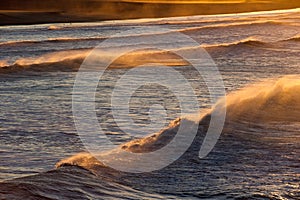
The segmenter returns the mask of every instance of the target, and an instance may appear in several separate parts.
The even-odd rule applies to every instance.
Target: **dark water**
[[[300,29],[299,25],[300,15],[299,10],[271,13],[262,13],[205,17],[201,16],[165,19],[109,22],[93,24],[68,24],[0,27],[0,63],[2,67],[0,71],[0,110],[0,139],[1,143],[0,156],[1,163],[0,170],[0,199],[199,199],[300,199],[300,137],[299,133],[300,99],[299,54],[300,50],[299,37]],[[209,124],[211,111],[203,111],[212,106],[209,101],[209,95],[203,79],[189,66],[173,61],[170,65],[183,74],[194,88],[203,116],[195,121],[199,126],[197,135],[188,150],[176,161],[163,169],[148,173],[131,173],[121,172],[104,166],[86,152],[86,148],[82,143],[74,124],[72,110],[72,96],[73,86],[77,71],[81,63],[94,46],[112,35],[128,29],[148,27],[150,24],[188,35],[197,41],[210,54],[221,73],[228,96],[226,105],[227,113],[226,121],[221,135],[214,149],[207,157],[200,159],[198,153]],[[126,68],[108,70],[105,75],[106,82],[99,84],[96,94],[96,111],[99,121],[116,144],[123,145],[126,151],[146,151],[158,145],[166,145],[171,139],[166,136],[176,134],[176,123],[167,127],[169,122],[179,117],[178,102],[172,93],[161,87],[141,88],[133,94],[132,116],[141,126],[150,122],[147,118],[149,107],[154,103],[163,103],[167,111],[165,131],[158,133],[154,141],[143,140],[134,142],[120,131],[111,116],[109,94],[114,86],[116,79],[126,72]],[[117,45],[125,46],[130,37],[147,37],[138,34],[131,36],[124,36],[125,42]],[[132,64],[130,57],[126,57],[124,65]],[[154,65],[153,71],[157,70]]]

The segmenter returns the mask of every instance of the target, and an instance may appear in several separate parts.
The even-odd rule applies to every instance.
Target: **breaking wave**
[[[252,85],[246,87],[230,94],[226,98],[226,107],[227,113],[225,126],[222,134],[227,134],[233,125],[236,129],[236,123],[240,124],[239,129],[245,129],[249,128],[244,124],[260,124],[263,126],[268,124],[281,123],[293,123],[300,124],[300,78],[297,74],[276,79],[268,80]],[[224,99],[222,99],[210,110],[203,113],[197,117],[193,116],[192,118],[179,118],[171,122],[169,126],[157,133],[152,134],[147,137],[130,141],[111,151],[112,155],[111,156],[115,158],[118,157],[118,152],[123,151],[127,151],[137,153],[141,153],[154,151],[168,144],[176,134],[182,120],[189,120],[199,125],[198,132],[196,138],[202,137],[207,130],[210,122],[210,116],[212,112],[218,113],[218,109],[222,109]],[[57,168],[68,165],[76,165],[87,169],[97,174],[97,171],[99,167],[103,168],[105,165],[88,153],[81,153],[65,159],[56,164]],[[193,151],[200,149],[192,147]],[[193,159],[189,155],[189,159]]]
[[[5,60],[0,60],[0,74],[29,71],[40,72],[49,72],[62,71],[66,72],[71,71],[77,71],[85,58],[91,52],[92,48],[85,48],[83,49],[63,50],[44,54],[34,57],[19,58],[12,63]],[[142,50],[129,53],[117,59],[110,67],[113,68],[129,68],[148,63],[158,63],[170,66],[186,66],[190,64],[175,54],[178,51],[190,51],[194,48],[187,47],[183,49],[173,49],[172,51],[154,50]],[[200,48],[204,48],[210,53],[221,48],[236,48],[240,49],[251,48],[266,48],[275,46],[277,43],[267,43],[259,40],[253,37],[249,37],[244,39],[228,43],[210,44],[203,44],[198,47]],[[292,39],[297,40],[297,37]],[[70,39],[64,39],[67,41]]]
[[[242,47],[246,46],[259,47],[265,46],[269,45],[269,44],[258,40],[254,38],[250,37],[251,38],[248,38],[241,40],[229,43],[225,43],[208,45],[202,45],[202,47],[209,49],[221,47]]]
[[[108,38],[104,37],[90,37],[88,38],[50,38],[46,40],[33,40],[15,41],[1,42],[0,45],[0,47],[10,46],[14,46],[31,45],[38,44],[51,43],[68,42],[73,43],[71,42],[88,41],[94,41],[92,40],[100,41]]]
[[[5,60],[0,61],[0,74],[20,72],[28,71],[31,72],[54,72],[59,71],[68,72],[77,71],[82,63],[86,57],[91,51],[93,49],[78,49],[76,50],[59,51],[52,53],[47,53],[37,57],[21,58],[10,64]],[[130,68],[145,64],[146,63],[158,63],[163,64],[167,66],[185,66],[189,63],[174,53],[168,51],[160,50],[156,50],[146,49],[144,50],[129,52],[128,54],[121,56],[113,62],[110,66],[110,68]],[[179,48],[178,51],[182,51]],[[95,59],[98,59],[97,55]]]
[[[300,75],[291,75],[289,76],[285,76],[279,79],[275,80],[271,80],[265,81],[258,83],[253,86],[251,85],[243,89],[228,95],[227,98],[227,117],[230,121],[235,120],[243,120],[247,122],[261,123],[278,122],[300,122]]]
[[[84,59],[90,51],[90,49],[81,49],[79,50],[75,50],[61,51],[52,53],[48,53],[37,57],[21,58],[17,60],[12,64],[10,64],[6,61],[0,62],[0,73],[12,73],[26,71],[44,72],[61,71],[77,71]]]

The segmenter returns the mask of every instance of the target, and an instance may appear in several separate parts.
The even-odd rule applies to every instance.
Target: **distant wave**
[[[86,57],[91,51],[93,49],[79,49],[73,50],[60,51],[46,54],[36,57],[20,58],[10,65],[6,60],[0,61],[0,73],[11,73],[29,71],[39,72],[70,71],[77,71]],[[130,68],[149,63],[157,63],[169,66],[184,66],[189,65],[186,61],[174,53],[166,51],[160,50],[140,50],[142,51],[131,52],[127,54],[120,57],[112,63],[109,67],[112,68]]]
[[[289,41],[296,42],[300,42],[300,35],[298,35],[293,37],[292,37],[286,40],[282,40],[285,41]]]
[[[51,25],[48,27],[48,30],[59,30],[63,28],[64,27],[59,26]]]
[[[50,38],[46,40],[32,40],[14,41],[2,42],[0,43],[0,47],[11,46],[28,45],[47,43],[51,43],[66,42],[73,42],[84,41],[103,40],[108,38],[102,37],[90,37],[88,38]]]
[[[205,44],[201,46],[208,49],[211,49],[221,47],[229,47],[246,46],[244,45],[256,47],[261,46],[265,46],[269,44],[267,43],[266,43],[250,37],[251,38],[248,38],[241,40],[229,43],[224,43],[209,45],[207,45]]]
[[[35,57],[28,57],[20,58],[14,61],[10,62],[6,60],[0,60],[0,73],[11,73],[21,71],[77,71],[85,58],[92,49],[93,48],[86,48],[84,49],[74,49],[52,52],[54,53],[48,53]],[[150,51],[145,51],[135,52],[131,54],[120,57],[110,68],[127,68],[134,67],[140,64],[144,64],[148,62],[164,64],[168,66],[185,66],[189,64],[170,52],[149,50]],[[284,40],[273,42],[266,42],[254,37],[249,37],[236,41],[213,44],[201,44],[200,47],[205,48],[210,53],[218,52],[218,50],[228,48],[228,49],[235,48],[245,49],[252,48],[262,48],[274,51],[285,51],[285,49],[280,48],[280,42],[299,41],[299,35]],[[92,37],[90,38],[51,38],[47,40],[37,41],[13,41],[0,43],[0,46],[13,46],[42,43],[72,42],[83,41],[91,41],[93,40],[101,42],[106,37]],[[128,35],[123,37],[141,37],[152,34],[154,33],[146,33],[148,34]],[[174,49],[174,54],[177,51],[184,51],[184,49]],[[198,30],[202,28],[198,28],[186,29],[189,30]],[[166,32],[162,32],[154,34],[166,34]],[[288,51],[297,51],[288,49]],[[187,46],[185,50],[189,50]],[[176,31],[175,29],[170,31]]]
[[[8,46],[13,46],[25,44],[35,44],[40,42],[44,42],[42,41],[26,40],[22,40],[24,41],[13,41],[1,42],[0,45],[1,47]]]
[[[10,73],[22,71],[42,71],[46,72],[61,71],[77,71],[82,63],[86,57],[92,50],[90,47],[85,49],[78,49],[58,51],[52,53],[48,53],[35,57],[30,57],[20,58],[15,61],[12,64],[5,60],[0,61],[0,73]],[[156,50],[142,50],[129,53],[120,57],[111,64],[109,68],[130,68],[149,63],[157,63],[169,66],[188,66],[189,63],[177,55],[176,52],[183,51],[189,51],[196,47],[187,47],[183,49],[172,49],[172,51]],[[259,40],[254,37],[250,37],[244,39],[232,42],[227,43],[211,44],[204,44],[198,47],[200,48],[204,48],[210,53],[221,48],[232,48],[234,47],[244,49],[245,47],[256,48],[269,48],[273,50],[277,50],[270,48],[276,45],[276,43],[267,43]],[[61,41],[69,41],[69,39],[62,39]]]
[[[238,28],[247,26],[268,25],[288,25],[288,23],[284,23],[276,21],[268,20],[266,21],[262,21],[238,22],[228,23],[222,24],[218,24],[208,25],[200,27],[187,28],[180,30],[182,32],[186,34],[191,34],[189,33],[197,32],[203,30],[217,29],[232,28]]]
[[[288,49],[284,49],[280,48],[281,43],[284,42],[290,42],[288,41],[296,42],[300,41],[300,37],[298,36],[294,36],[296,37],[288,38],[290,39],[276,41],[270,42],[266,42],[256,38],[255,37],[251,37],[235,41],[226,43],[210,44],[204,44],[200,46],[202,47],[209,51],[209,52],[220,48],[231,48],[236,47],[242,49],[246,48],[244,47],[257,48],[262,48],[274,51],[278,51],[285,52],[283,51],[294,52],[299,52],[296,50]]]
[[[36,57],[21,58],[15,61],[14,63],[10,64],[6,61],[2,61],[0,68],[0,73],[13,73],[23,71],[35,71],[39,72],[56,71],[77,71],[84,59],[90,51],[90,49],[80,49],[78,50],[72,50],[49,53]]]

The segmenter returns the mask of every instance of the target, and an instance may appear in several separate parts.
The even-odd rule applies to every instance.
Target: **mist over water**
[[[227,96],[227,117],[231,120],[243,120],[255,123],[256,122],[260,123],[279,122],[283,123],[286,122],[299,122],[299,115],[300,97],[299,99],[300,80],[298,75],[293,76],[285,76],[276,80],[271,80],[258,83],[254,86],[249,86],[240,91],[235,92]]]
[[[299,36],[300,28],[298,24],[300,15],[299,10],[280,12],[217,16],[200,16],[172,18],[94,23],[67,25],[62,24],[15,27],[1,27],[0,54],[1,121],[0,130],[1,151],[0,184],[0,197],[4,199],[19,198],[80,199],[189,199],[193,198],[220,199],[296,199],[300,197],[299,189],[300,117]],[[103,126],[108,135],[119,147],[108,151],[113,159],[123,159],[118,157],[122,151],[138,153],[149,152],[162,148],[173,139],[182,120],[187,120],[199,126],[196,136],[188,150],[176,161],[163,169],[147,173],[136,174],[117,171],[107,166],[88,153],[77,134],[73,121],[72,106],[72,91],[76,73],[84,59],[98,43],[123,30],[137,27],[142,28],[148,25],[167,27],[170,31],[184,33],[196,40],[212,57],[221,73],[227,94],[225,105],[221,104],[225,97],[220,97],[220,102],[214,105],[210,104],[209,93],[203,78],[184,60],[174,53],[154,49],[131,52],[117,59],[104,74],[104,81],[99,83],[96,93],[96,101],[95,108],[99,123]],[[194,88],[200,107],[193,116],[180,117],[178,101],[165,87],[141,87],[132,96],[131,117],[142,126],[149,123],[149,110],[153,102],[164,106],[167,111],[166,118],[167,124],[162,130],[137,139],[124,134],[114,121],[110,107],[110,94],[117,80],[128,70],[142,63],[162,61],[166,65],[172,67],[182,74]],[[212,113],[216,113],[225,106],[227,113],[224,128],[214,150],[206,157],[200,160],[199,152],[208,128]],[[125,35],[123,41],[136,37],[146,38],[148,34]],[[187,47],[186,49],[174,49],[174,52],[192,52],[196,49]],[[129,45],[125,42],[115,44],[115,48]],[[154,71],[160,68],[154,65],[150,67]],[[163,31],[157,34],[169,34]]]

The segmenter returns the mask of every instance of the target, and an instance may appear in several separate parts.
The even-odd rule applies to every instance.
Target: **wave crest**
[[[77,71],[84,59],[90,51],[89,49],[82,49],[78,50],[61,51],[52,53],[48,53],[37,57],[21,58],[17,60],[12,64],[10,64],[6,61],[0,62],[0,73],[13,73],[21,71],[49,72],[50,71]]]
[[[78,49],[76,50],[60,51],[52,53],[48,53],[37,57],[21,58],[17,60],[12,64],[9,64],[6,60],[0,61],[0,73],[12,73],[21,71],[46,72],[51,72],[62,71],[66,72],[73,71],[78,71],[82,63],[86,57],[93,49]],[[189,65],[189,63],[176,54],[172,52],[163,50],[149,49],[134,51],[121,56],[112,63],[108,68],[130,68],[138,66],[149,63],[157,63],[168,66],[185,66]],[[97,60],[100,65],[101,63],[101,55],[96,55],[92,58]],[[183,50],[178,48],[178,52]],[[189,50],[187,49],[183,49],[184,50]]]
[[[285,76],[279,79],[275,80],[270,80],[266,81],[253,85],[247,87],[234,93],[227,95],[227,120],[243,120],[249,122],[265,123],[266,122],[300,122],[300,77],[297,75],[291,75],[289,76]]]
[[[300,35],[296,35],[296,36],[290,38],[284,41],[300,42]]]
[[[33,45],[36,44],[53,43],[58,43],[62,42],[67,43],[67,42],[71,43],[73,42],[90,41],[101,41],[108,38],[104,37],[97,37],[75,38],[69,37],[71,38],[66,37],[62,37],[60,38],[51,38],[44,40],[28,40],[14,41],[0,42],[0,47],[13,46]]]
[[[209,50],[210,49],[222,47],[229,47],[250,46],[257,47],[261,46],[266,46],[269,44],[264,42],[263,42],[252,37],[250,37],[245,39],[236,41],[229,43],[225,43],[209,45],[203,45],[201,46]]]

